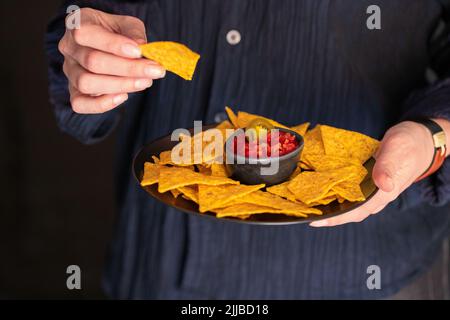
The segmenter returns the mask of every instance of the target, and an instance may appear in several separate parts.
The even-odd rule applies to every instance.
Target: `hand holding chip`
[[[88,8],[80,9],[81,25],[79,29],[67,29],[58,46],[59,50],[64,56],[63,70],[69,81],[69,87],[72,109],[78,113],[103,113],[116,107],[128,99],[128,93],[144,90],[152,85],[152,80],[165,77],[165,70],[158,64],[150,60],[141,58],[141,50],[138,45],[146,43],[146,36],[145,27],[142,21],[135,17],[114,15]]]
[[[373,178],[375,183],[379,189],[375,196],[360,207],[348,213],[332,218],[314,222],[309,225],[316,227],[333,226],[354,222],[361,222],[372,214],[378,213],[394,200],[420,176],[428,167],[432,160],[434,149],[430,133],[427,128],[420,124],[413,122],[402,122],[387,131],[375,156],[376,162],[373,172]]]

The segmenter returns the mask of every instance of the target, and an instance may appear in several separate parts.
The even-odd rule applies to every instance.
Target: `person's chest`
[[[202,55],[193,82],[184,82],[171,75],[157,84],[158,101],[163,101],[167,112],[189,109],[189,117],[213,121],[225,105],[261,114],[294,124],[302,121],[325,122],[357,129],[365,123],[354,121],[366,116],[379,121],[396,115],[388,114],[392,104],[398,103],[408,92],[422,81],[427,61],[427,41],[438,16],[440,7],[432,0],[384,0],[376,1],[379,11],[378,19],[381,29],[370,29],[367,24],[375,19],[369,8],[374,1],[336,0],[152,0],[141,15],[146,24],[149,40],[168,40],[182,42]],[[179,118],[186,118],[181,111]]]

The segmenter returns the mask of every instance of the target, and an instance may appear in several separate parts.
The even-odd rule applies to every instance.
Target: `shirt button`
[[[216,123],[220,123],[228,119],[227,114],[224,112],[220,112],[216,114],[215,114],[214,118],[214,122]]]
[[[241,40],[241,34],[236,30],[231,30],[227,33],[226,37],[227,41],[230,45],[237,45]]]

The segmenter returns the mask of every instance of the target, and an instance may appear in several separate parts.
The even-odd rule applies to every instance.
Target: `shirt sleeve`
[[[53,106],[58,126],[64,132],[74,137],[83,143],[88,144],[93,144],[107,137],[119,122],[120,114],[118,108],[102,114],[89,115],[73,113],[70,103],[70,98],[68,88],[68,81],[62,70],[62,67],[64,59],[58,50],[58,44],[65,31],[65,26],[66,8],[70,5],[86,6],[108,12],[121,12],[122,7],[127,5],[120,1],[97,1],[68,1],[63,4],[56,15],[49,24],[45,38],[45,47],[48,60],[49,95],[50,101]]]
[[[429,46],[429,57],[430,67],[435,73],[439,80],[425,88],[414,92],[408,97],[403,105],[403,116],[401,120],[408,120],[416,118],[438,118],[445,119],[450,121],[450,1],[440,1],[442,10],[440,20],[446,27],[436,29],[430,37]],[[435,206],[442,206],[450,203],[450,158],[446,158],[442,167],[437,172],[430,176],[415,184],[405,192],[403,199],[407,199],[405,202],[409,204],[420,201],[424,201]]]
[[[404,112],[402,120],[418,118],[440,118],[450,120],[450,78],[446,78],[424,89],[414,92],[405,102],[403,106]],[[450,160],[448,157],[444,162],[443,166],[434,174],[415,184],[415,193],[420,197],[416,199],[424,200],[432,205],[441,206],[450,202]]]

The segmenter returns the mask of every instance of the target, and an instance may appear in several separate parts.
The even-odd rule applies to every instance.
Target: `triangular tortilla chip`
[[[290,129],[296,132],[302,136],[302,137],[305,136],[306,133],[310,125],[310,123],[308,122],[304,123],[303,123],[296,126],[291,127]]]
[[[217,163],[212,163],[210,169],[211,167],[211,174],[212,176],[229,177],[228,172],[226,168],[226,165]]]
[[[186,186],[178,188],[177,190],[183,194],[183,196],[189,200],[193,201],[198,204],[199,201],[198,196],[198,186],[194,185],[190,185],[192,186]]]
[[[235,184],[239,184],[239,182],[234,180],[222,177],[218,177],[208,176],[185,168],[179,167],[161,167],[159,176],[159,180],[158,191],[161,193],[174,189],[189,185],[199,184],[214,185]]]
[[[229,217],[235,217],[237,218],[254,214],[271,213],[281,213],[279,210],[269,207],[246,203],[235,204],[224,208],[217,208],[212,211],[216,213],[216,217],[220,218]]]
[[[320,126],[323,142],[326,154],[340,157],[357,159],[361,165],[365,163],[376,151],[379,145],[379,141],[368,136],[357,132],[337,128],[325,125]]]
[[[320,129],[321,125],[317,125],[314,129],[310,130],[305,134],[304,139],[304,147],[301,156],[301,161],[307,164],[308,164],[307,160],[305,160],[306,156],[311,154],[316,155],[321,155],[325,154],[325,151],[323,143]]]
[[[183,135],[182,137],[182,141],[171,150],[165,151],[160,154],[160,164],[168,164],[180,166],[189,166],[194,164],[217,163],[223,163],[224,154],[223,153],[223,147],[228,137],[232,135],[234,131],[230,129],[218,128],[212,128],[191,136]],[[188,157],[184,157],[184,151],[190,151],[190,155]]]
[[[223,207],[229,202],[242,197],[250,193],[260,189],[264,187],[264,184],[256,185],[224,185],[219,187],[208,185],[201,184],[198,186],[199,190],[199,208],[200,212],[204,212],[209,211],[213,209]],[[219,177],[213,177],[216,178],[221,178]]]
[[[288,183],[288,188],[295,196],[299,200],[309,205],[309,204],[317,202],[324,199],[333,186],[343,181],[346,181],[358,175],[359,168],[355,166],[346,167],[334,170],[319,172],[312,172],[304,171]]]
[[[234,127],[230,121],[228,120],[224,120],[226,121],[223,121],[216,126],[217,129],[234,129]]]
[[[333,192],[334,191],[342,198],[349,201],[354,202],[364,201],[365,197],[361,190],[360,186],[359,184],[354,182],[355,181],[344,181],[332,187]]]
[[[325,171],[337,169],[351,165],[355,165],[360,166],[359,160],[354,159],[345,157],[330,155],[309,154],[304,156],[304,160],[313,170],[318,171]]]
[[[275,127],[276,127],[288,129],[290,128],[280,123],[268,118],[259,115],[248,113],[243,111],[239,111],[237,117],[237,121],[240,129],[241,128],[246,128],[253,120],[257,118],[262,119],[267,121]]]
[[[196,166],[198,170],[198,172],[199,172],[206,175],[211,175],[211,167],[210,165],[202,164],[197,164]]]
[[[296,176],[302,172],[301,168],[300,167],[296,167],[293,173],[289,176],[289,180],[291,180],[296,177]]]
[[[238,120],[236,115],[233,110],[229,107],[225,107],[225,109],[229,119],[234,127],[235,129],[239,128]]]
[[[141,186],[149,186],[158,182],[159,178],[160,170],[161,166],[158,164],[151,163],[149,162],[145,162],[144,165],[144,172],[143,177],[141,181]]]
[[[167,70],[172,72],[187,80],[192,80],[198,60],[200,59],[200,55],[194,52],[184,45],[179,43],[167,41],[162,41],[158,42],[152,42],[140,46],[143,56],[160,64]]]
[[[288,184],[291,182],[289,181],[283,183],[266,188],[266,191],[273,194],[287,199],[291,201],[296,201],[295,195],[288,189]]]
[[[301,203],[297,202],[293,202],[282,198],[282,197],[266,192],[259,190],[248,195],[244,197],[237,199],[244,202],[273,208],[278,210],[282,213],[293,216],[302,217],[306,217],[306,214],[321,214],[321,211],[317,209],[309,207]]]

